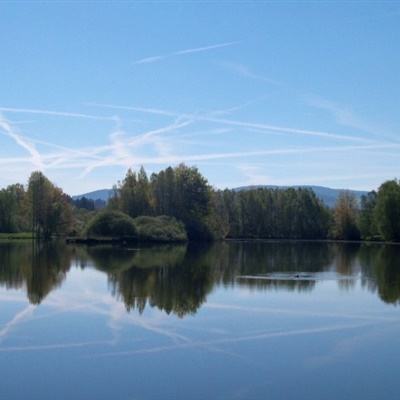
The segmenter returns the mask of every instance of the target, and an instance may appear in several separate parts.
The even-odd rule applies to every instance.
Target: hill
[[[100,189],[102,190],[98,190],[86,193],[79,195],[73,196],[71,197],[75,200],[80,199],[84,197],[93,201],[100,200],[107,202],[112,196],[113,194],[113,190],[111,189]]]
[[[368,193],[367,191],[352,190],[346,189],[335,189],[327,187],[321,186],[305,185],[285,186],[263,185],[255,185],[251,186],[246,186],[235,188],[236,191],[247,190],[262,188],[278,189],[297,188],[308,188],[314,191],[314,192],[329,208],[334,206],[339,195],[343,191],[348,191],[354,194],[356,198],[360,201],[362,196]]]
[[[344,189],[336,189],[322,186],[306,185],[285,186],[263,185],[255,185],[251,186],[245,186],[232,189],[238,191],[255,189],[262,188],[276,189],[299,188],[307,188],[312,189],[319,198],[329,207],[333,207],[341,191],[347,190],[354,194],[359,201],[362,196],[368,193],[367,191],[352,190]],[[113,189],[104,189],[91,192],[89,192],[81,195],[73,196],[73,199],[79,199],[83,197],[90,199],[95,201],[99,199],[107,202],[113,194]]]

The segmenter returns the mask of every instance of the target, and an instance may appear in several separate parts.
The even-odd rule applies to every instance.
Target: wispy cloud
[[[388,316],[384,316],[376,315],[372,313],[368,314],[355,314],[352,312],[325,312],[313,311],[302,309],[281,308],[271,307],[263,307],[243,306],[235,304],[219,303],[206,303],[203,308],[219,309],[227,312],[232,311],[242,312],[246,314],[256,313],[269,314],[284,314],[294,316],[325,318],[357,320],[369,320],[375,322],[397,322],[398,319]]]
[[[267,184],[271,182],[271,178],[264,173],[262,169],[258,166],[257,165],[245,164],[239,164],[237,167],[242,174],[246,177],[246,180],[245,184],[248,185],[260,185]]]
[[[21,135],[16,132],[16,131],[0,113],[0,130],[7,136],[13,139],[18,145],[24,149],[31,155],[31,159],[32,163],[35,167],[39,169],[43,169],[43,163],[42,158],[40,154],[32,143]]]
[[[359,323],[357,324],[348,324],[325,326],[313,328],[308,328],[293,330],[278,331],[274,332],[268,331],[250,335],[237,336],[206,341],[193,341],[186,343],[179,343],[171,345],[153,347],[134,350],[120,351],[97,354],[96,357],[129,356],[137,354],[143,354],[156,353],[186,348],[203,347],[207,347],[211,345],[221,345],[235,343],[282,338],[296,336],[303,336],[319,334],[330,332],[360,329],[369,325],[366,323]]]
[[[21,311],[15,314],[15,315],[10,321],[6,323],[2,329],[0,331],[0,342],[4,340],[12,330],[13,329],[21,323],[25,321],[31,317],[36,307],[36,306],[32,305],[28,305]]]
[[[135,155],[133,152],[134,149],[146,145],[150,145],[154,146],[158,153],[162,157],[170,158],[168,149],[160,135],[171,132],[175,132],[184,127],[189,125],[193,121],[178,119],[174,122],[166,126],[148,131],[134,136],[129,136],[120,128],[119,128],[111,133],[110,138],[112,143],[110,147],[111,153],[102,159],[90,163],[84,170],[81,175],[82,178],[91,172],[96,168],[115,165],[129,167],[135,165],[139,165],[143,164],[143,156]]]
[[[47,115],[52,116],[70,117],[75,118],[79,118],[99,120],[109,120],[114,121],[116,117],[108,117],[93,115],[79,113],[59,111],[41,109],[19,108],[6,107],[0,106],[0,111],[7,112],[15,113]]]
[[[85,174],[100,166],[123,166],[125,167],[135,165],[163,165],[176,164],[182,162],[190,163],[214,160],[254,157],[261,156],[297,155],[302,154],[330,152],[351,152],[359,150],[370,149],[383,148],[385,147],[373,145],[360,145],[356,146],[350,146],[304,147],[286,148],[268,149],[248,151],[230,152],[208,153],[180,154],[170,155],[142,156],[138,155],[121,159],[110,156],[101,162],[91,165],[85,170]],[[70,164],[69,163],[58,165],[57,168],[83,168],[88,165],[84,160],[80,163]],[[388,145],[384,148],[392,148],[394,145]]]
[[[0,132],[11,138],[20,146],[30,154],[26,157],[9,157],[0,159],[1,172],[14,167],[11,175],[26,176],[27,164],[32,164],[37,168],[53,171],[64,171],[78,170],[79,177],[83,178],[98,168],[120,167],[125,168],[136,168],[142,164],[148,167],[158,166],[175,165],[181,162],[192,163],[225,162],[229,160],[239,160],[242,174],[247,178],[246,184],[255,184],[274,183],[274,177],[265,175],[259,167],[254,167],[253,161],[249,162],[249,158],[268,156],[269,162],[272,158],[284,156],[325,153],[376,152],[395,151],[400,148],[400,144],[373,140],[369,137],[337,134],[330,132],[303,129],[220,117],[217,111],[197,113],[181,113],[174,111],[152,108],[121,106],[109,104],[91,104],[100,107],[117,109],[166,117],[169,123],[137,134],[124,128],[124,121],[116,117],[109,118],[115,123],[109,135],[109,142],[103,145],[80,148],[62,146],[48,142],[29,138],[19,132],[4,118],[0,119]],[[195,142],[185,139],[191,136],[200,137],[204,134],[230,135],[233,130],[247,136],[253,129],[268,135],[291,135],[316,137],[339,143],[326,145],[320,144],[292,146],[259,146],[255,148],[248,147],[240,151],[227,151],[222,141],[218,148],[215,142],[211,144],[216,148],[212,151],[200,151],[199,148],[211,143],[206,137]],[[53,111],[63,116],[71,113]],[[39,154],[36,145],[41,146]],[[53,112],[49,110],[41,110],[41,112]],[[193,125],[196,129],[186,129]]]
[[[260,81],[269,84],[278,86],[282,85],[281,83],[276,80],[264,76],[260,74],[255,73],[251,68],[243,64],[238,63],[224,62],[219,64],[224,68],[227,69],[232,72],[243,77]]]
[[[310,106],[327,112],[332,115],[336,122],[340,125],[356,129],[373,135],[380,138],[395,139],[393,140],[399,141],[400,137],[387,133],[384,129],[364,120],[364,119],[357,115],[349,108],[318,96],[306,96],[306,103]]]
[[[167,110],[163,110],[151,108],[102,104],[96,104],[96,106],[101,107],[131,111],[179,118],[186,118],[199,121],[213,122],[214,123],[244,128],[261,130],[266,132],[270,131],[279,132],[287,134],[294,134],[306,136],[322,137],[328,139],[352,141],[370,143],[374,142],[372,139],[353,135],[346,135],[323,131],[296,128],[274,125],[266,123],[257,123],[224,118],[220,118],[212,116],[213,112],[205,115],[197,114],[179,113]]]
[[[109,345],[114,345],[113,341],[109,340],[99,340],[97,341],[87,341],[71,343],[65,343],[42,345],[18,346],[0,347],[0,353],[16,352],[37,351],[53,350],[77,348],[92,346]]]
[[[133,62],[133,65],[154,63],[168,58],[196,53],[209,51],[221,48],[232,46],[240,43],[240,41],[234,41],[230,42],[227,42],[211,45],[200,47],[191,48],[177,51],[169,53],[170,54],[152,56],[140,59]]]

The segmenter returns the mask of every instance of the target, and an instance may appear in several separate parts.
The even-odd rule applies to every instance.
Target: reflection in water
[[[363,269],[362,284],[373,292],[378,292],[380,298],[387,303],[400,304],[400,248],[397,246],[364,246],[361,250],[359,256]]]
[[[61,285],[65,278],[71,266],[71,249],[60,243],[41,243],[35,244],[29,243],[0,243],[0,285],[5,285],[6,288],[18,289],[25,286],[29,301],[33,304],[40,304],[45,297],[55,288]]]
[[[211,244],[198,244],[136,248],[124,248],[105,246],[91,247],[67,246],[62,243],[42,244],[33,246],[29,243],[2,243],[0,245],[0,285],[10,289],[26,288],[28,299],[33,304],[38,304],[55,288],[61,285],[72,265],[84,268],[93,267],[107,274],[112,294],[123,302],[128,310],[136,309],[141,313],[148,305],[181,317],[196,312],[216,285],[229,286],[237,285],[255,290],[273,290],[310,291],[326,276],[333,276],[342,290],[351,290],[359,277],[363,287],[378,294],[383,301],[395,304],[400,303],[400,246],[286,242],[227,242]]]
[[[151,306],[179,316],[195,313],[205,300],[207,295],[213,287],[213,281],[211,271],[211,264],[203,262],[202,255],[194,251],[186,251],[185,245],[172,248],[166,248],[140,249],[132,258],[132,266],[128,269],[109,273],[109,280],[111,284],[113,293],[123,300],[128,310],[137,308],[142,313],[147,303]]]

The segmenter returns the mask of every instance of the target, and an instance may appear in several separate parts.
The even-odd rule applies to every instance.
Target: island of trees
[[[64,236],[86,238],[108,238],[166,242],[193,240],[242,239],[316,239],[400,241],[400,183],[397,179],[384,182],[377,191],[372,191],[358,201],[351,192],[342,191],[333,209],[326,206],[311,189],[303,188],[272,189],[264,188],[245,190],[215,190],[196,168],[182,164],[174,168],[169,167],[149,177],[143,167],[136,172],[129,169],[124,179],[114,187],[112,198],[104,204],[83,198],[75,201],[51,182],[42,172],[37,171],[32,173],[26,186],[17,183],[0,190],[0,235],[10,236],[27,235],[39,239],[49,239],[55,236]]]

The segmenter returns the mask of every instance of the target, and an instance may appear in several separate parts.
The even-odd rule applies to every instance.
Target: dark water
[[[400,385],[398,374],[400,363],[400,246],[323,244],[319,243],[226,243],[204,246],[174,246],[126,249],[106,247],[68,247],[62,244],[33,247],[28,243],[0,243],[0,399],[85,399],[319,399],[399,399]]]

